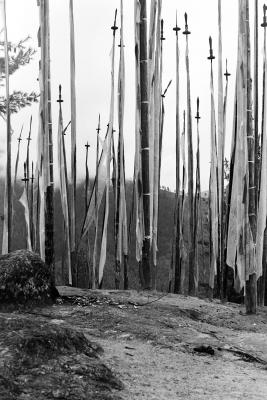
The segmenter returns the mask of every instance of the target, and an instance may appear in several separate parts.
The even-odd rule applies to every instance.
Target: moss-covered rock
[[[24,303],[30,300],[35,301],[45,301],[57,297],[58,293],[53,283],[52,275],[52,271],[42,260],[39,255],[26,250],[19,250],[8,254],[0,256],[0,302],[5,303],[20,302]]]

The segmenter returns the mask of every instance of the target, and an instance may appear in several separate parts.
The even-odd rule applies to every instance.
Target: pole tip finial
[[[215,57],[213,53],[212,42],[212,38],[210,35],[209,40],[209,57],[206,58],[211,61],[215,59]]]
[[[179,31],[182,29],[178,27],[177,16],[177,10],[176,12],[176,24],[174,28],[173,27],[173,31],[175,31],[177,37]]]
[[[97,132],[98,135],[101,129],[100,126],[100,114],[99,112],[98,121],[98,126],[96,130]]]
[[[29,181],[29,180],[27,176],[27,169],[26,162],[24,162],[24,178],[21,180],[25,183]]]
[[[115,36],[116,32],[116,31],[118,28],[116,24],[117,14],[117,10],[116,8],[115,13],[114,22],[112,27],[111,28],[113,31],[113,36]]]
[[[226,70],[224,74],[224,75],[228,81],[228,77],[231,76],[231,75],[228,70],[227,59],[226,60]]]
[[[164,33],[164,21],[165,20],[161,19],[161,34],[160,39],[161,41],[165,40]]]
[[[184,14],[185,22],[185,30],[183,32],[184,35],[188,35],[191,34],[191,33],[188,28],[188,17],[187,13]]]
[[[197,111],[195,119],[197,119],[197,120],[201,119],[199,112],[199,97],[197,97]]]
[[[63,102],[62,97],[62,86],[60,83],[59,88],[59,97],[57,101],[58,103],[62,103]]]
[[[265,3],[263,6],[263,23],[260,25],[265,28],[267,27],[267,17],[266,15],[267,7]]]

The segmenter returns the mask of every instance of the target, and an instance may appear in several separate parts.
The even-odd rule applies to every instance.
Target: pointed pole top
[[[97,130],[97,133],[98,135],[101,129],[100,126],[100,113],[99,115],[98,122],[98,126],[96,130]]]
[[[117,8],[115,11],[114,23],[112,27],[111,28],[113,31],[113,36],[115,36],[116,32],[116,30],[119,28],[116,26],[117,12]]]
[[[175,30],[176,36],[178,36],[178,32],[182,29],[178,27],[177,18],[177,10],[176,12],[176,25],[173,29],[174,32]]]
[[[187,13],[184,14],[185,22],[185,30],[183,32],[184,35],[188,35],[191,34],[191,33],[188,28],[188,18]]]
[[[160,39],[161,41],[165,40],[164,33],[164,21],[165,20],[161,19],[161,34]]]
[[[170,80],[165,90],[161,96],[163,98],[165,98],[165,96],[172,82],[172,80]]]
[[[31,114],[30,123],[29,136],[25,139],[28,141],[28,145],[31,139],[31,135],[32,125],[32,116]]]
[[[213,53],[212,43],[212,39],[210,35],[209,40],[209,57],[206,58],[211,61],[215,59],[215,57]]]
[[[71,123],[71,121],[69,121],[69,122],[66,127],[65,127],[63,131],[63,135],[66,136],[66,132]]]
[[[59,97],[57,101],[58,103],[62,103],[63,102],[62,95],[62,87],[60,83],[59,88]]]
[[[200,119],[201,119],[199,112],[199,97],[197,97],[197,111],[195,119],[197,119],[197,123],[199,120]]]
[[[265,28],[267,27],[267,17],[266,15],[267,7],[265,3],[263,6],[263,23],[260,25]]]
[[[226,70],[224,74],[224,75],[228,81],[228,77],[232,75],[228,72],[227,58],[226,60]]]
[[[24,162],[24,178],[22,180],[26,185],[26,182],[30,181],[29,180],[27,177],[27,169],[26,162]]]
[[[32,171],[31,180],[32,184],[33,182],[35,178],[34,179],[34,174],[33,169],[34,171],[34,164],[32,160]]]
[[[20,134],[17,140],[18,140],[19,144],[22,140],[22,136],[23,126],[23,124],[21,129]]]

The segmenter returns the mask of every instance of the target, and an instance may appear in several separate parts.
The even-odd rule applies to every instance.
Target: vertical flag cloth
[[[118,244],[116,257],[119,262],[122,263],[122,254],[127,257],[128,253],[128,243],[127,220],[126,199],[125,176],[124,144],[124,114],[125,92],[125,69],[124,46],[123,18],[123,0],[121,0],[121,21],[120,44],[120,57],[119,68],[118,91],[118,113],[119,131],[118,154],[118,163],[119,201],[119,216],[118,239]]]
[[[248,160],[247,137],[247,80],[245,75],[247,64],[247,38],[244,34],[246,31],[246,7],[245,0],[239,0],[239,23],[238,46],[237,75],[237,108],[236,131],[235,154],[235,160],[233,168],[233,178],[229,219],[227,245],[227,264],[234,269],[236,266],[237,273],[235,277],[235,288],[239,292],[245,284],[247,267],[250,263],[249,259],[253,252],[251,248],[252,238],[248,215]]]
[[[141,158],[141,102],[140,71],[139,67],[140,63],[140,39],[139,35],[140,25],[140,4],[139,0],[135,0],[135,61],[136,71],[135,75],[136,87],[136,104],[135,127],[135,156],[134,179],[135,192],[136,216],[136,258],[139,263],[142,258],[142,250],[144,235],[143,203],[142,202],[142,181]]]
[[[180,249],[180,253],[181,275],[181,281],[180,285],[181,291],[184,287],[184,282],[185,276],[183,268],[182,270],[182,265],[185,264],[187,257],[187,251],[184,238],[184,231],[185,209],[185,191],[187,183],[187,173],[186,158],[185,143],[186,117],[186,113],[184,110],[183,115],[183,129],[181,135],[181,149],[182,171],[182,194],[181,198],[180,217],[180,244],[179,242]]]
[[[181,286],[181,256],[180,245],[181,221],[180,217],[181,217],[180,207],[181,203],[180,198],[180,156],[181,152],[180,147],[181,142],[180,139],[180,86],[179,67],[180,59],[179,48],[178,33],[179,29],[177,23],[177,11],[176,14],[176,27],[174,28],[176,35],[176,189],[175,198],[174,221],[173,246],[172,247],[172,264],[171,266],[173,277],[171,277],[172,281],[174,277],[174,292],[178,292]]]
[[[26,175],[28,180],[26,183],[28,199],[29,197],[29,188],[30,170],[30,143],[31,139],[32,123],[32,116],[31,114],[30,120],[30,124],[28,138],[26,139],[27,141],[27,147],[26,164]]]
[[[23,128],[23,124],[20,132],[20,135],[18,139],[18,143],[16,159],[15,166],[14,179],[14,183],[13,185],[15,190],[15,187],[17,179],[18,166],[19,162],[20,152],[20,146],[22,138],[21,139]]]
[[[266,227],[267,213],[267,130],[267,105],[264,101],[263,118],[262,144],[261,155],[260,185],[258,212],[257,226],[256,247],[256,252],[257,278],[262,275],[262,268],[264,237],[264,232]],[[265,76],[267,76],[267,66],[266,43],[266,28],[264,28],[265,32],[264,58],[264,62]],[[265,78],[264,95],[266,99],[267,89],[267,81]]]
[[[62,112],[61,103],[59,109],[58,130],[58,159],[60,191],[62,211],[64,220],[64,234],[65,238],[64,238],[66,245],[66,256],[69,284],[72,285],[71,262],[70,236],[69,212],[68,195],[67,169],[64,139],[64,133]]]
[[[188,249],[189,269],[189,294],[195,294],[197,287],[196,285],[197,281],[195,265],[195,251],[193,242],[194,230],[194,207],[193,200],[194,196],[193,191],[193,154],[192,131],[192,122],[191,99],[191,92],[189,60],[188,30],[187,21],[187,16],[185,13],[186,23],[186,28],[185,32],[186,36],[186,50],[185,57],[187,80],[187,129],[188,151],[188,183],[189,223]]]
[[[221,200],[223,195],[222,191],[223,185],[223,169],[224,147],[224,129],[223,122],[224,124],[223,115],[223,82],[222,59],[222,33],[221,10],[221,0],[218,0],[218,31],[219,29],[218,36],[218,125],[217,146],[218,168],[218,189],[219,203],[218,201],[219,207],[219,219],[220,221],[220,216],[222,212],[221,208],[222,204]]]
[[[157,82],[158,64],[158,60],[156,56],[156,47],[158,46],[157,39],[158,41],[157,32],[157,18],[158,0],[152,0],[150,6],[149,34],[148,43],[148,83],[149,97],[149,171],[150,193],[154,193],[154,146],[155,130],[159,129],[155,124],[155,94]],[[152,235],[153,225],[153,212],[154,196],[150,195],[150,235],[151,241],[153,238],[153,233]]]
[[[200,199],[201,194],[200,179],[200,154],[199,145],[200,141],[199,132],[199,112],[197,112],[197,142],[196,163],[196,177],[195,188],[194,209],[194,243],[196,255],[196,268],[197,288],[198,286],[198,278],[199,274],[198,259],[198,231],[199,221]],[[199,105],[199,98],[197,102]]]
[[[71,253],[75,252],[76,246],[76,182],[76,98],[75,75],[75,51],[74,28],[73,0],[70,0],[69,3],[70,31],[70,62],[71,96],[71,191],[70,202],[71,222],[70,226],[71,232]]]
[[[211,249],[210,260],[210,280],[209,284],[210,288],[214,289],[214,278],[217,273],[218,242],[218,178],[217,174],[218,168],[216,137],[216,130],[215,109],[214,92],[213,77],[213,73],[212,62],[211,65],[210,87],[211,95],[211,137],[210,148],[211,152],[210,159],[211,157],[210,178],[209,186],[210,216],[210,232],[211,238],[210,245]]]
[[[38,78],[40,89],[39,116],[39,123],[37,145],[37,162],[36,171],[38,175],[38,192],[40,193],[39,202],[39,222],[38,227],[39,247],[41,258],[45,261],[45,206],[44,195],[48,182],[48,175],[47,166],[48,162],[47,153],[47,143],[45,131],[45,119],[46,115],[45,110],[46,95],[45,84],[45,77],[47,74],[47,67],[44,60],[46,52],[45,18],[44,9],[44,4],[43,0],[38,0],[37,3],[39,7],[39,17],[40,25],[38,33],[38,45],[41,51],[41,60],[39,64],[39,80]]]
[[[0,30],[1,48],[0,50],[5,61],[4,66],[4,70],[0,70],[0,79],[5,79],[5,92],[4,96],[6,97],[6,138],[7,142],[6,165],[5,195],[4,196],[4,220],[3,229],[2,250],[2,254],[7,254],[10,250],[12,230],[11,232],[12,202],[11,198],[12,194],[11,179],[11,135],[10,116],[9,93],[9,67],[8,44],[7,34],[6,17],[6,0],[0,0]]]
[[[105,190],[106,186],[107,174],[107,168],[108,146],[108,140],[109,128],[104,141],[102,144],[102,150],[100,158],[98,164],[98,173],[97,196],[97,209],[100,207]],[[96,182],[95,180],[93,187],[90,198],[85,218],[83,225],[81,235],[83,239],[88,232],[91,225],[95,220],[95,216],[96,200],[95,202],[96,194]]]
[[[155,52],[154,93],[154,141],[153,152],[150,156],[153,160],[153,171],[154,175],[153,177],[154,181],[153,186],[153,198],[152,240],[153,262],[154,266],[157,267],[157,255],[158,249],[157,245],[158,237],[158,213],[159,191],[160,158],[161,157],[160,150],[160,135],[163,124],[164,112],[161,100],[162,88],[162,51],[161,28],[161,17],[162,1],[159,0],[157,10],[156,42]]]
[[[114,108],[114,84],[115,54],[115,36],[116,12],[115,17],[113,35],[113,40],[111,62],[111,91],[110,108],[109,123],[107,135],[107,153],[106,176],[106,188],[105,186],[106,193],[105,200],[104,221],[102,235],[100,255],[98,277],[99,287],[102,284],[104,268],[106,260],[107,242],[107,229],[109,213],[109,198],[110,176],[110,172],[111,150],[111,144],[113,133]]]
[[[27,192],[26,187],[24,187],[23,193],[20,199],[19,200],[23,207],[24,207],[24,211],[26,226],[26,232],[27,250],[32,251],[31,236],[30,221],[29,206]]]
[[[36,177],[38,177],[40,198],[39,211],[39,240],[41,257],[45,260],[48,265],[52,265],[54,261],[53,226],[53,150],[52,131],[51,108],[51,94],[50,71],[50,39],[49,16],[49,0],[38,0],[40,27],[38,33],[38,42],[41,52],[41,59],[39,65],[39,79],[40,91],[39,114],[39,125],[37,145],[37,169]]]

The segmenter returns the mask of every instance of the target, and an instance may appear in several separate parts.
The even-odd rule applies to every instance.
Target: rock
[[[51,269],[43,262],[39,255],[26,250],[19,250],[8,254],[0,256],[0,303],[24,303],[28,301],[39,301],[54,300],[59,295],[55,286],[53,283],[53,277]]]
[[[194,349],[195,352],[208,354],[210,355],[214,355],[215,353],[214,349],[210,346],[203,345],[196,347]]]

